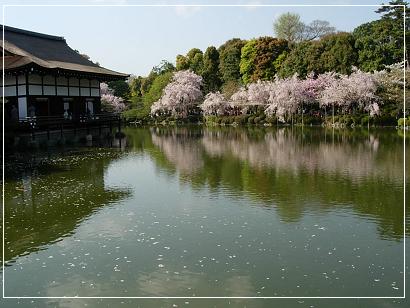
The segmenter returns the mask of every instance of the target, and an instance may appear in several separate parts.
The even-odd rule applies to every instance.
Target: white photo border
[[[403,205],[403,296],[366,296],[362,297],[344,296],[242,296],[230,296],[226,297],[220,296],[192,296],[188,297],[178,296],[127,296],[123,297],[119,296],[54,296],[50,297],[42,296],[5,296],[5,205],[4,200],[5,186],[5,171],[4,167],[5,163],[5,146],[4,135],[5,131],[4,114],[5,99],[3,95],[2,100],[3,105],[2,124],[3,133],[2,144],[2,245],[3,250],[2,255],[2,298],[5,299],[405,299],[406,297],[406,195],[405,187],[406,185],[406,126],[403,130],[404,137],[403,138],[403,196],[404,200]],[[403,53],[403,76],[404,80],[403,87],[403,117],[406,118],[406,37],[405,33],[406,25],[406,9],[405,5],[377,4],[276,4],[94,4],[96,5],[88,4],[37,4],[2,4],[2,21],[3,25],[2,32],[2,41],[4,42],[5,7],[402,7],[404,12],[403,19],[404,19],[403,36],[404,40],[403,45],[404,48]],[[4,69],[4,44],[3,42],[2,47],[2,63]],[[2,75],[2,86],[4,90],[4,82],[5,72],[3,68]]]

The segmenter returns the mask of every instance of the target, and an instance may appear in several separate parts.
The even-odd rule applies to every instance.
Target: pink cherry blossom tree
[[[329,74],[323,89],[318,93],[317,98],[319,102],[319,106],[325,109],[325,116],[327,107],[331,106],[332,110],[332,124],[334,127],[334,112],[336,107],[343,105],[344,101],[344,87],[343,83],[346,76],[337,74]],[[322,73],[318,78],[322,78]]]
[[[215,115],[220,116],[229,114],[231,107],[229,103],[222,94],[219,91],[215,93],[212,92],[207,94],[204,101],[200,106],[204,116]]]
[[[246,113],[250,106],[267,106],[269,98],[274,85],[274,83],[270,81],[262,81],[258,80],[257,82],[248,84],[247,87],[242,87],[236,92],[231,96],[231,103],[233,108],[237,108],[241,109],[242,113]]]
[[[264,105],[268,104],[270,94],[274,86],[272,82],[266,81],[262,81],[258,80],[256,83],[252,83],[248,85],[248,92],[247,90],[248,98],[248,102],[255,105]]]
[[[405,66],[405,62],[400,62],[388,66],[383,70],[374,73],[376,79],[379,87],[380,96],[387,101],[404,102],[404,96],[410,97],[410,86],[408,82],[404,85],[404,76],[403,72],[405,68],[408,77],[410,74],[410,70],[408,66]]]
[[[162,100],[158,100],[151,105],[151,116],[157,117],[163,115],[170,115],[170,111],[166,105],[164,104]]]
[[[343,111],[359,109],[369,112],[369,117],[379,114],[379,108],[378,103],[380,99],[376,94],[378,84],[374,74],[363,72],[357,69],[354,69],[352,75],[340,75],[333,79],[329,83],[321,93],[318,98],[321,106],[332,106],[332,121],[334,126],[334,110],[335,106],[340,107]]]
[[[379,103],[381,101],[379,96],[376,93],[378,86],[377,80],[374,75],[374,74],[355,69],[353,73],[349,76],[349,84],[350,104],[357,108],[368,112],[370,117],[380,114]]]
[[[323,89],[327,86],[328,82],[328,74],[324,74],[320,75],[316,78],[313,72],[307,75],[306,79],[299,80],[298,90],[296,94],[297,94],[297,100],[299,104],[299,108],[302,116],[302,125],[304,124],[303,119],[304,119],[305,105],[312,105],[318,103],[318,97]]]
[[[275,115],[281,122],[285,122],[285,117],[291,117],[293,124],[293,116],[297,111],[299,107],[305,98],[304,97],[299,78],[295,75],[291,77],[284,79],[277,79],[275,83],[271,88],[270,95],[267,108],[265,109],[265,113],[267,116],[271,116]]]
[[[151,115],[156,116],[160,114],[168,113],[177,118],[186,118],[190,113],[198,104],[203,97],[201,89],[203,82],[202,77],[197,75],[188,69],[184,71],[179,71],[174,73],[172,80],[165,88],[161,98],[151,106]]]
[[[248,92],[246,88],[247,87],[241,87],[240,89],[231,96],[231,101],[236,102],[248,102]]]
[[[115,96],[113,90],[105,83],[101,83],[100,86],[101,99],[101,103],[103,111],[109,112],[120,113],[126,109],[126,106],[123,98]]]
[[[246,87],[242,87],[230,97],[230,104],[234,112],[245,114],[248,112],[249,106],[248,95],[248,91]]]
[[[108,94],[113,94],[113,90],[109,88],[109,87],[107,83],[100,83],[100,91],[101,95]]]

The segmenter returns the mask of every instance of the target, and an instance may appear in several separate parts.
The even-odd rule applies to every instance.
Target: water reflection
[[[87,153],[74,153],[56,156],[21,158],[8,158],[6,168],[5,197],[5,236],[6,240],[5,247],[5,260],[10,261],[34,251],[47,248],[46,246],[58,241],[65,237],[73,234],[77,226],[101,207],[124,198],[130,193],[126,190],[107,188],[104,182],[104,173],[107,165],[118,155],[114,152],[92,150]]]
[[[177,173],[181,182],[188,183],[195,189],[208,188],[216,194],[222,192],[235,198],[246,196],[262,203],[261,205],[276,209],[282,220],[292,222],[299,221],[304,214],[310,212],[321,213],[331,210],[347,208],[378,222],[379,232],[382,237],[401,239],[403,235],[403,149],[402,138],[393,131],[370,131],[311,129],[282,128],[278,129],[202,128],[153,128],[142,144],[140,131],[136,134],[129,130],[130,141],[136,149],[141,146],[143,150],[151,155],[159,168],[171,174]]]
[[[218,157],[225,158],[232,157],[248,164],[254,168],[284,169],[288,171],[297,172],[305,168],[310,174],[318,170],[329,173],[341,173],[352,178],[366,178],[374,176],[402,181],[403,169],[403,151],[400,137],[389,134],[383,134],[383,132],[365,133],[350,131],[334,131],[322,129],[306,129],[302,132],[298,129],[283,128],[277,129],[251,129],[237,128],[213,129],[173,128],[175,129],[157,128],[151,130],[153,144],[160,148],[167,158],[183,173],[192,173],[196,170],[203,167],[204,161],[203,154],[214,158]],[[384,141],[380,150],[380,139]],[[195,167],[188,167],[189,163]],[[181,157],[187,157],[186,161]],[[382,157],[383,162],[379,163]]]
[[[393,131],[328,131],[320,129],[200,128],[129,128],[126,132],[126,151],[90,150],[85,153],[72,153],[31,160],[19,159],[6,167],[6,257],[9,266],[4,270],[6,279],[6,294],[12,296],[373,296],[401,296],[403,291],[403,227],[402,138]]]

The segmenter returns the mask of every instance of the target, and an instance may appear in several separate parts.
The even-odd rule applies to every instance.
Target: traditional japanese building
[[[4,27],[4,40],[1,40],[2,56],[3,60],[1,64],[2,72],[4,69],[4,88],[1,87],[0,97],[3,96],[5,100],[5,121],[23,121],[29,117],[53,116],[74,119],[80,118],[85,115],[89,116],[101,112],[100,90],[100,83],[110,81],[125,79],[130,75],[110,70],[90,61],[78,52],[69,47],[64,37],[55,36],[4,26],[0,26],[1,31]]]

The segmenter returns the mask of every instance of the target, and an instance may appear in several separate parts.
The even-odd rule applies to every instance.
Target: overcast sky
[[[276,17],[285,12],[294,12],[300,14],[302,20],[307,23],[316,19],[327,20],[340,31],[351,31],[362,23],[377,19],[379,15],[374,12],[377,7],[227,7],[133,7],[122,6],[112,7],[100,5],[118,4],[122,5],[135,4],[277,4],[361,4],[380,5],[381,1],[367,0],[353,1],[323,1],[317,0],[267,1],[237,0],[205,1],[147,1],[127,0],[111,1],[107,0],[73,1],[40,1],[0,0],[1,4],[91,4],[97,6],[89,7],[42,7],[10,6],[4,7],[4,19],[2,23],[11,26],[54,35],[64,36],[71,47],[89,55],[93,61],[98,61],[103,67],[131,74],[145,75],[163,59],[174,62],[176,54],[185,54],[190,48],[197,47],[204,51],[210,44],[217,47],[227,40],[236,37],[243,39],[249,39],[261,36],[274,35],[272,24]]]

